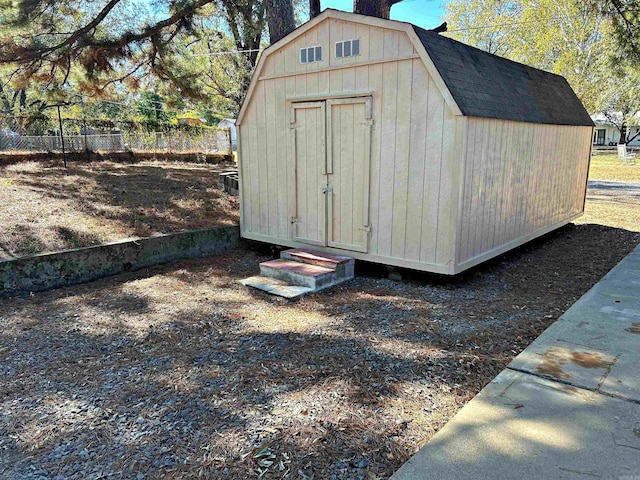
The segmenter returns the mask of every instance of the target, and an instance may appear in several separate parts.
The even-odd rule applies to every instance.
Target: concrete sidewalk
[[[426,445],[393,476],[393,480],[440,479],[569,479],[602,478],[624,480],[640,480],[640,245],[588,292],[524,351],[468,404]]]

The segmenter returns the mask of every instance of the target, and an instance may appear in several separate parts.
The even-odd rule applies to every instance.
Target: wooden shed
[[[565,78],[496,56],[410,24],[327,9],[263,52],[238,117],[241,237],[284,246],[308,248],[379,263],[444,274],[455,274],[566,224],[583,213],[594,124]]]

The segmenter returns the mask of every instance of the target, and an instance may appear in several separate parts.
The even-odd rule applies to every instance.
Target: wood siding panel
[[[384,30],[383,55],[383,59],[393,60],[398,58],[399,44],[399,38],[400,34],[396,31],[388,30]]]
[[[274,52],[268,60],[273,61],[274,65],[273,72],[274,75],[280,75],[286,73],[285,66],[285,49],[281,49],[276,52]]]
[[[275,128],[276,157],[273,163],[275,169],[275,173],[277,188],[276,197],[277,225],[277,238],[287,238],[289,233],[290,219],[288,208],[288,192],[289,186],[287,182],[288,140],[290,133],[290,125],[289,116],[286,111],[283,112],[279,105],[285,105],[286,101],[286,83],[282,82],[278,87],[273,89],[274,100],[272,116],[274,120]]]
[[[427,130],[425,139],[426,145],[424,190],[423,195],[423,217],[421,218],[420,261],[428,263],[436,263],[436,245],[438,234],[438,212],[441,193],[440,186],[443,153],[442,148],[445,107],[444,99],[440,94],[431,77],[429,83],[429,93],[427,109]]]
[[[331,66],[339,66],[343,64],[344,60],[343,58],[335,58],[335,43],[344,39],[343,34],[343,24],[345,23],[339,20],[332,19],[330,22],[330,62]]]
[[[383,256],[391,256],[391,241],[393,225],[393,203],[394,171],[396,147],[397,90],[397,82],[398,66],[397,62],[383,63],[382,74],[383,84],[381,93],[382,108],[381,117],[375,120],[379,122],[381,131],[380,164],[378,175],[378,189],[377,248],[376,253]]]
[[[429,92],[429,76],[421,60],[415,59],[413,63],[412,90],[412,102],[410,120],[410,134],[409,143],[410,147],[408,169],[407,218],[405,230],[405,240],[404,257],[410,260],[419,261],[420,257],[420,244],[423,210],[426,146],[425,142],[428,122],[427,111]]]
[[[286,189],[287,207],[286,220],[288,224],[286,239],[290,239],[294,236],[295,225],[290,221],[294,215],[296,210],[295,201],[295,184],[296,178],[295,149],[295,129],[288,128],[287,141],[286,171],[279,173],[286,177]],[[288,103],[276,105],[279,115],[287,119],[287,124],[289,128],[295,119],[291,108],[291,104],[287,102]],[[287,99],[296,93],[296,84],[295,77],[289,77],[284,79],[284,83]]]
[[[380,228],[379,216],[380,208],[380,181],[382,142],[383,109],[382,94],[383,96],[382,64],[378,64],[368,67],[369,89],[374,92],[373,100],[372,113],[374,124],[372,131],[371,146],[370,189],[369,193],[370,201],[370,224],[372,229],[369,248],[371,252],[378,253],[378,232]]]
[[[377,61],[384,58],[384,29],[376,27],[369,27],[369,60],[373,61]]]
[[[370,27],[366,25],[361,24],[357,24],[356,29],[355,38],[360,39],[360,55],[357,59],[358,62],[362,62],[370,60]],[[335,47],[331,47],[335,50]]]
[[[460,176],[458,172],[460,159],[455,157],[456,152],[461,151],[457,147],[456,142],[462,142],[462,137],[457,130],[456,118],[447,107],[443,106],[441,157],[441,162],[439,180],[439,190],[438,207],[436,211],[438,225],[435,246],[435,263],[441,265],[451,265],[454,261],[456,230],[458,225],[457,218],[457,199],[460,186]],[[444,106],[444,97],[442,101]]]
[[[278,165],[277,120],[275,108],[276,101],[275,96],[274,81],[264,81],[265,95],[265,99],[264,103],[266,127],[265,131],[266,139],[267,184],[273,186],[267,190],[268,204],[268,225],[267,229],[269,235],[277,236],[279,227],[278,208],[278,189],[274,186],[278,184]]]
[[[406,57],[416,53],[413,44],[407,35],[401,32],[398,32],[398,56],[402,58],[402,57]]]
[[[267,149],[267,134],[266,107],[265,85],[263,81],[257,93],[257,135],[257,150],[262,153],[259,157],[259,162],[258,171],[260,176],[259,189],[259,218],[258,222],[262,233],[268,234],[269,230],[269,188],[268,165],[269,159],[266,153]]]
[[[586,161],[590,139],[589,127],[542,125],[487,119],[469,118],[467,122],[466,169],[462,199],[462,221],[457,262],[461,264],[482,257],[506,244],[515,243],[549,227],[567,220],[582,212],[582,196],[587,174]]]
[[[343,22],[342,35],[340,40],[351,40],[356,38],[356,24],[349,22]],[[343,64],[347,65],[355,63],[360,61],[360,58],[355,56],[351,56],[343,58]],[[334,40],[334,46],[336,41],[340,41],[338,39]],[[335,45],[333,48],[335,50]]]
[[[470,218],[472,209],[471,206],[473,191],[471,188],[463,188],[463,193],[461,211],[462,209],[461,221],[459,228],[459,235],[456,262],[459,263],[464,259],[469,258],[469,239],[471,223]],[[466,142],[466,146],[464,154],[465,164],[466,162],[463,184],[465,186],[472,184],[473,174],[476,143],[476,135],[477,129],[467,127],[465,130]]]
[[[413,63],[410,59],[398,63],[397,82],[395,145],[393,176],[393,194],[392,198],[393,204],[393,220],[391,244],[391,256],[404,259],[405,254],[408,194],[408,175],[410,151],[411,111],[413,102],[412,93],[412,85]]]

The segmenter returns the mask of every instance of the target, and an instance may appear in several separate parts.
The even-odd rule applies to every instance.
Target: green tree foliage
[[[139,99],[135,103],[140,119],[153,130],[157,130],[160,126],[168,124],[175,117],[175,113],[166,111],[165,106],[165,102],[163,98],[155,92],[146,91],[141,94]]]
[[[47,111],[50,107],[47,97],[37,90],[27,88],[23,86],[17,87],[8,82],[4,83],[1,80],[3,76],[7,76],[9,72],[0,68],[0,129],[9,129],[13,131],[21,133],[38,134],[46,130],[50,125],[49,116]]]
[[[199,110],[202,117],[212,119],[215,115],[231,117],[237,114],[249,84],[261,44],[243,43],[248,27],[238,30],[238,40],[228,33],[227,24],[224,18],[224,11],[210,9],[207,15],[199,17],[195,21],[198,27],[175,38],[173,42],[170,61],[175,72],[181,72],[185,76],[189,76],[193,89],[198,91],[198,96],[191,96],[187,98],[169,82],[165,82],[158,91],[167,98],[172,108]]]
[[[498,0],[481,1],[473,0],[468,2],[460,1],[451,1],[445,4],[445,9],[449,35],[467,44],[475,46],[493,54],[504,56],[509,55],[515,45],[520,43],[515,29],[510,27],[519,19],[522,7],[520,3]],[[497,26],[505,24],[506,28]]]
[[[152,3],[117,0],[97,0],[89,2],[82,0],[0,0],[2,27],[0,31],[0,64],[13,66],[13,71],[9,79],[13,85],[22,86],[36,82],[52,93],[71,86],[75,92],[91,95],[103,95],[118,85],[124,85],[129,89],[139,89],[145,78],[150,75],[172,85],[180,96],[203,100],[207,97],[196,77],[199,69],[184,68],[180,58],[184,44],[179,40],[199,35],[197,28],[200,21],[215,15],[224,19],[224,31],[230,33],[235,49],[243,52],[238,68],[246,70],[241,76],[240,90],[246,90],[248,72],[255,66],[264,35],[269,5],[279,10],[272,17],[282,21],[273,22],[271,35],[280,38],[295,26],[292,0],[157,0]],[[144,5],[151,5],[148,11],[144,11]]]
[[[40,134],[49,127],[51,122],[46,110],[48,106],[47,102],[39,98],[35,98],[24,88],[14,89],[9,86],[4,86],[0,83],[0,128],[4,129],[7,128],[15,132],[19,132],[25,134]]]
[[[592,11],[601,13],[605,18],[610,20],[617,46],[615,56],[617,60],[628,60],[634,63],[640,63],[640,0],[591,0],[587,2]]]
[[[626,143],[638,137],[640,133],[630,132],[628,126],[633,125],[638,125],[640,108],[640,70],[622,65],[616,68],[612,68],[609,75],[604,79],[601,85],[600,108],[602,115],[617,128],[620,134],[619,143]]]
[[[467,43],[514,60],[562,75],[567,79],[590,113],[603,109],[604,103],[610,96],[604,92],[604,86],[612,76],[614,68],[611,59],[611,53],[617,51],[616,35],[610,18],[601,11],[579,0],[571,0],[560,2],[556,0],[518,0],[456,1],[446,4],[446,16],[450,26],[448,34]]]

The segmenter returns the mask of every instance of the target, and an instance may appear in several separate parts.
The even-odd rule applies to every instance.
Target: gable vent
[[[310,47],[300,48],[300,63],[303,64],[322,61],[322,46],[314,46]]]
[[[335,52],[336,58],[342,58],[347,57],[356,56],[360,55],[360,43],[359,39],[352,39],[339,42],[336,42],[335,47]]]

